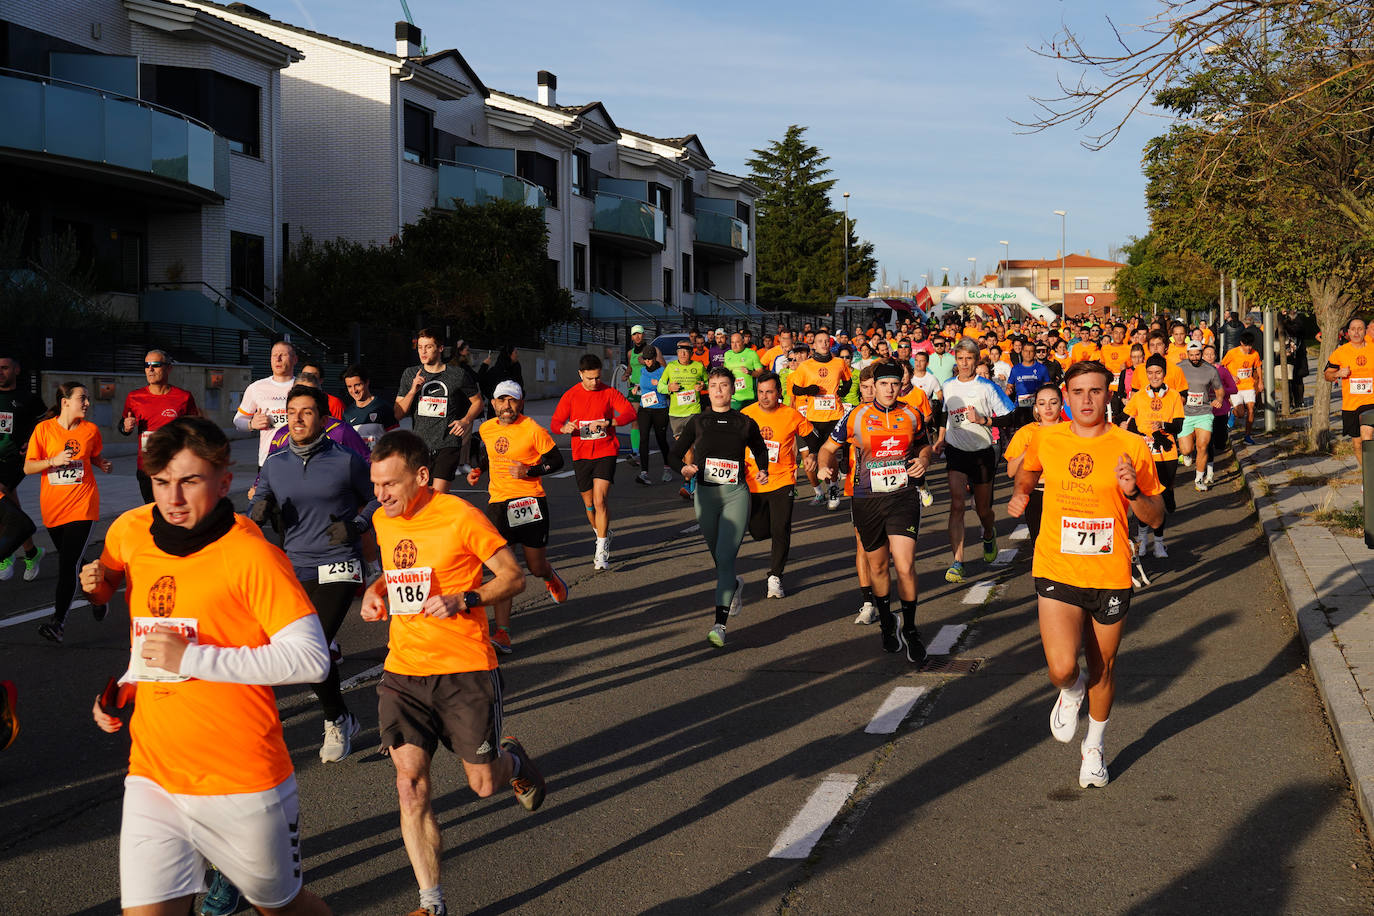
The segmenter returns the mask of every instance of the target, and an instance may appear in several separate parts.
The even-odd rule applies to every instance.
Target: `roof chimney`
[[[538,91],[537,97],[539,104],[549,107],[556,107],[556,94],[557,82],[556,75],[548,71],[540,70],[537,75]]]
[[[407,58],[416,57],[421,53],[422,35],[421,31],[417,26],[405,21],[395,22],[396,53],[398,57]]]

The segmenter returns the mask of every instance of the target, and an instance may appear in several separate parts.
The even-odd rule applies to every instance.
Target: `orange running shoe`
[[[545,580],[545,584],[548,592],[553,601],[558,604],[564,603],[567,599],[568,595],[568,588],[565,582],[557,572],[551,568],[551,577]]]

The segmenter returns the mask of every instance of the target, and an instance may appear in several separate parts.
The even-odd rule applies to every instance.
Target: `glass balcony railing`
[[[643,201],[607,192],[597,192],[594,198],[593,230],[654,242],[661,247],[666,243],[665,218],[661,210]]]
[[[470,205],[482,205],[495,200],[503,200],[538,208],[549,207],[549,201],[541,187],[519,177],[476,166],[440,161],[438,167],[436,207],[453,210],[452,201],[460,200]]]
[[[695,214],[695,240],[700,243],[726,247],[745,255],[749,254],[749,227],[747,222],[723,214],[698,208]]]
[[[175,180],[212,192],[222,198],[229,198],[229,142],[202,123],[138,99],[18,71],[0,70],[0,140],[0,146],[107,164]]]

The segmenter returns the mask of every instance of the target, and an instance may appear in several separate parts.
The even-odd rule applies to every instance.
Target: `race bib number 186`
[[[407,569],[385,570],[385,577],[387,588],[389,613],[393,615],[412,615],[420,613],[430,594],[432,578],[432,567],[412,567]]]

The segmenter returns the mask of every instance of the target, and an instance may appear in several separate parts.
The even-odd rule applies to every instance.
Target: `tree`
[[[829,194],[836,182],[829,177],[828,158],[804,140],[805,126],[789,125],[782,140],[773,141],[747,162],[751,170],[750,180],[763,190],[756,202],[757,264],[756,297],[761,304],[781,308],[830,309],[835,298],[844,293],[845,217],[830,205]],[[851,219],[848,239],[849,289],[866,291],[873,283],[877,267],[871,242],[859,242]]]
[[[1142,238],[1134,239],[1121,250],[1116,257],[1126,256],[1125,265],[1117,271],[1114,281],[1117,307],[1124,316],[1148,313],[1154,304],[1176,316],[1187,310],[1200,311],[1210,308],[1214,302],[1216,271],[1188,248],[1178,247],[1169,248],[1158,233],[1152,232]]]

